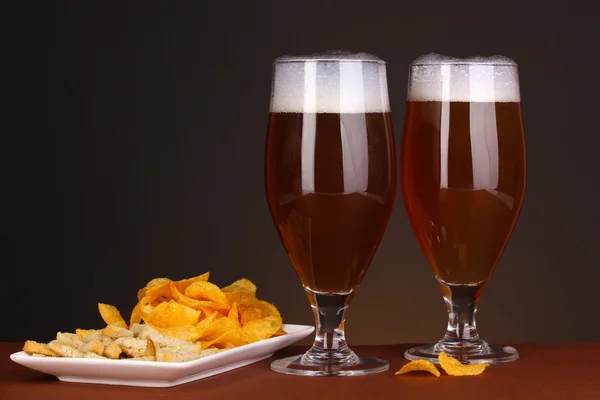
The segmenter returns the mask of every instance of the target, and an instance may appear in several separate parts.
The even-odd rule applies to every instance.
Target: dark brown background
[[[16,173],[4,179],[1,230],[2,258],[0,340],[50,340],[56,331],[101,325],[95,304],[100,301],[115,304],[127,314],[135,302],[135,292],[151,277],[183,278],[211,270],[214,283],[225,284],[243,276],[257,282],[260,296],[277,304],[288,323],[312,324],[309,304],[272,225],[263,190],[263,157],[270,88],[271,60],[279,55],[305,53],[335,48],[371,52],[388,61],[388,80],[397,140],[401,137],[408,64],[415,56],[434,51],[458,56],[504,54],[520,62],[522,98],[529,157],[529,181],[526,203],[516,230],[480,305],[479,327],[486,339],[496,342],[555,341],[596,341],[600,339],[597,305],[599,214],[597,41],[600,34],[595,13],[573,1],[553,7],[546,2],[347,1],[167,2],[3,2],[2,15],[8,18],[3,57],[9,102],[6,133],[15,133],[16,149],[5,158]],[[347,328],[351,344],[434,341],[445,329],[445,311],[439,290],[417,244],[399,197],[385,236],[350,312]]]

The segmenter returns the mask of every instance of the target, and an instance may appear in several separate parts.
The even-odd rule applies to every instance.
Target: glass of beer
[[[394,138],[389,105],[385,62],[371,55],[335,52],[302,57],[279,57],[274,63],[265,163],[266,194],[271,215],[284,246],[305,290],[313,310],[316,324],[316,336],[312,348],[305,354],[274,361],[271,366],[274,371],[289,374],[319,376],[339,376],[361,375],[385,371],[390,367],[386,361],[357,355],[347,345],[344,330],[345,316],[351,301],[362,281],[383,235],[394,204],[396,187]]]
[[[491,346],[481,339],[476,328],[475,316],[480,298],[507,243],[519,216],[526,188],[526,151],[521,112],[517,63],[503,56],[460,59],[431,54],[417,59],[410,66],[408,95],[401,148],[401,188],[406,211],[419,243],[441,289],[449,317],[446,334],[439,343],[409,349],[404,355],[409,359],[428,359],[434,362],[441,351],[466,363],[498,363],[516,360],[519,353],[511,346]]]

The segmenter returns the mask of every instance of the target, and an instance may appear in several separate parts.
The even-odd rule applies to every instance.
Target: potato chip
[[[206,315],[210,315],[215,310],[228,310],[229,307],[216,303],[210,300],[197,300],[182,294],[174,283],[170,283],[170,295],[174,300],[191,308],[202,311]]]
[[[122,317],[118,309],[114,306],[102,303],[98,303],[98,308],[102,318],[106,324],[111,325],[115,325],[120,327],[127,328],[128,326]]]
[[[156,300],[156,298],[152,296],[144,296],[136,305],[133,309],[130,317],[130,321],[129,326],[133,326],[135,324],[140,323],[143,317],[143,315],[142,311],[143,307],[150,303],[151,303]]]
[[[255,296],[249,293],[245,292],[224,292],[225,297],[227,298],[230,304],[236,304],[238,308],[238,313],[243,313],[246,309],[250,307],[255,306],[258,300]]]
[[[228,319],[230,320],[235,324],[236,328],[241,328],[241,325],[239,319],[239,315],[237,307],[235,303],[232,305],[228,315]]]
[[[250,307],[241,313],[240,319],[240,323],[243,325],[251,321],[264,318],[268,316],[261,308],[257,307]]]
[[[287,333],[283,328],[279,328],[279,329],[274,335],[273,333],[273,337],[282,336],[287,334]]]
[[[198,300],[210,300],[227,309],[230,307],[230,302],[220,288],[212,283],[204,281],[198,281],[193,283],[185,289],[185,295],[191,298]]]
[[[440,365],[448,375],[455,376],[472,376],[481,374],[490,364],[463,364],[458,360],[452,357],[448,356],[445,352],[441,352],[438,357],[438,361]]]
[[[150,296],[159,299],[161,298],[168,299],[170,298],[170,285],[171,281],[167,281],[167,282],[162,283],[155,286],[146,290],[145,296]]]
[[[220,313],[217,311],[215,311],[207,317],[200,320],[198,324],[196,326],[200,333],[200,337],[202,337],[202,335],[205,329],[217,319],[219,318],[223,318],[224,316]]]
[[[185,279],[178,281],[174,282],[177,288],[181,293],[185,293],[185,289],[193,283],[197,282],[198,281],[208,281],[210,276],[210,272],[207,272],[192,278]]]
[[[274,334],[280,329],[282,325],[282,321],[281,317],[277,316],[269,316],[261,319],[250,321],[244,325],[242,329],[246,337],[247,342],[250,343],[269,338]]]
[[[437,377],[440,377],[440,372],[433,363],[427,360],[414,360],[406,364],[395,373],[395,375],[399,375],[404,374],[408,372],[415,371],[424,371],[429,372]]]
[[[274,305],[263,300],[258,300],[257,298],[256,304],[255,306],[262,310],[267,316],[280,316],[280,314],[278,310]]]
[[[171,281],[171,279],[167,278],[154,278],[146,284],[146,286],[138,291],[137,297],[139,302],[144,296],[145,298],[146,294],[147,290]]]
[[[255,297],[256,295],[256,291],[257,289],[255,284],[245,278],[236,281],[230,285],[221,289],[224,292],[240,292],[247,293]]]
[[[161,298],[169,299],[171,294],[170,287],[171,283],[175,286],[179,292],[184,292],[187,287],[191,284],[198,281],[207,281],[209,277],[210,273],[208,272],[192,278],[185,279],[178,281],[173,281],[167,278],[160,278],[154,279],[148,283],[146,287],[138,292],[138,300],[141,300],[140,293],[144,293],[142,297],[149,296],[153,296],[157,298]],[[156,306],[159,304],[153,304]]]
[[[245,333],[241,328],[236,328],[238,329],[229,330],[225,332],[217,338],[210,341],[205,341],[201,342],[203,349],[214,346],[215,347],[223,349],[232,348],[244,345],[248,343]]]
[[[249,307],[244,310],[241,315],[241,321],[242,325],[252,320],[259,319],[269,316],[280,316],[279,312],[275,306],[265,301],[257,299],[254,299]]]
[[[172,300],[170,301],[161,303],[161,304],[154,308],[145,320],[148,320],[146,322],[160,328],[167,328],[180,326],[193,325],[197,324],[200,316],[200,312],[177,302]]]
[[[227,332],[238,328],[238,325],[232,321],[228,318],[220,318],[216,319],[202,330],[200,339],[203,341],[208,341],[213,340],[217,338]]]
[[[140,313],[142,317],[142,319],[146,322],[151,318],[150,316],[155,309],[156,307],[150,304],[146,304],[140,308]],[[159,305],[161,304],[163,303],[159,303]]]

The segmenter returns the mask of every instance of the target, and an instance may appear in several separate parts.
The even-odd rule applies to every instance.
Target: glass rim
[[[510,62],[508,61],[504,62],[492,61],[488,62],[484,61],[448,61],[426,62],[417,62],[419,61],[410,63],[411,66],[441,66],[445,65],[458,66],[468,66],[472,65],[491,66],[516,67],[518,67],[519,64],[515,62]]]
[[[331,63],[370,63],[382,65],[386,65],[386,62],[384,60],[372,58],[350,58],[330,56],[317,56],[313,57],[307,56],[282,56],[273,60],[273,64],[298,63],[314,62]]]
[[[500,54],[491,55],[489,56],[475,55],[464,57],[458,57],[435,53],[428,53],[413,60],[410,64],[412,66],[485,66],[512,67],[517,67],[518,63],[513,59]]]

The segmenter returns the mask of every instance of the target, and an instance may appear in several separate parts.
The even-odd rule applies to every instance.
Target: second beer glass
[[[312,305],[316,323],[316,337],[312,347],[306,354],[272,362],[272,369],[278,372],[300,375],[360,375],[388,370],[387,361],[356,355],[347,345],[344,332],[345,313],[368,268],[384,232],[394,204],[396,188],[395,146],[389,105],[385,63],[376,57],[365,54],[342,54],[334,53],[307,57],[281,57],[274,62],[273,78],[265,162],[266,193],[269,207],[276,228]]]
[[[475,316],[479,300],[508,241],[518,218],[524,198],[526,182],[526,151],[521,115],[520,95],[517,63],[505,57],[459,59],[430,54],[416,60],[410,65],[409,87],[401,151],[401,189],[407,213],[417,238],[438,282],[445,300],[449,318],[446,334],[437,344],[408,349],[406,358],[436,360],[441,351],[468,363],[498,363],[516,360],[519,353],[512,347],[492,346],[481,339],[476,329]]]

